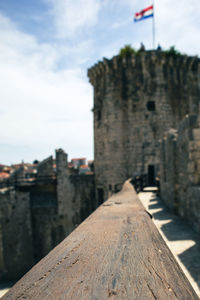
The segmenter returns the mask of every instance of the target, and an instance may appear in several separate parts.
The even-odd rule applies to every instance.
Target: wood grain
[[[86,299],[96,300],[113,299],[125,300],[132,299],[145,300],[158,299],[162,300],[185,299],[199,299],[154,225],[150,217],[143,207],[130,183],[127,181],[124,185],[123,190],[106,201],[70,235],[25,275],[2,299],[54,300],[61,299],[71,299],[75,300]]]

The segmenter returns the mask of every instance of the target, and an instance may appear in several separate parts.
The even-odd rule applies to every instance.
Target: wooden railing
[[[116,194],[106,201],[60,244],[55,248],[23,277],[2,299],[52,300],[63,299],[81,300],[84,299],[96,299],[100,300],[109,299],[129,300],[130,299],[146,300],[157,299],[163,300],[184,299],[199,299],[192,288],[189,282],[181,270],[175,259],[152,222],[151,217],[141,204],[131,184],[127,181],[123,187],[122,191]]]

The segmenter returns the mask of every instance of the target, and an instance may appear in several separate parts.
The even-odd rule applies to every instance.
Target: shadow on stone
[[[195,237],[195,239],[196,241],[197,236],[195,235],[198,235],[188,226],[190,225],[184,222],[184,221],[179,219],[178,217],[174,216],[174,218],[172,218],[171,222],[168,223],[163,225],[162,226],[161,228],[163,232],[169,241],[188,240],[193,240]]]
[[[196,282],[200,289],[200,242],[199,235],[192,229],[188,223],[179,217],[170,212],[168,208],[163,204],[159,197],[154,197],[149,201],[155,201],[155,203],[149,205],[150,212],[155,220],[169,220],[168,224],[162,224],[161,229],[164,234],[169,241],[193,241],[195,244],[180,254],[178,256],[180,260],[186,268],[190,274]],[[159,209],[160,207],[160,211],[154,213],[150,210]]]
[[[149,204],[149,209],[151,209],[162,208],[162,207],[159,202],[155,203],[154,203],[150,205]],[[154,200],[150,200],[153,201],[155,202],[155,198]]]
[[[193,277],[200,289],[200,242],[190,248],[179,255],[178,256],[181,261],[187,269],[192,277]]]

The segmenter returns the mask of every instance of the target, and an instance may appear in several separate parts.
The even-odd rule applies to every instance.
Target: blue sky
[[[35,159],[41,160],[54,153],[55,149],[61,147],[69,154],[69,158],[83,156],[93,159],[93,122],[91,109],[93,105],[93,90],[87,79],[87,69],[104,57],[110,58],[118,53],[120,48],[129,43],[135,48],[139,48],[142,41],[148,50],[152,48],[152,39],[151,34],[152,26],[151,19],[136,23],[131,22],[134,14],[152,3],[148,0],[27,0],[0,0],[0,91],[1,95],[0,114],[0,163],[8,164],[23,161],[31,162]],[[173,0],[155,1],[156,42],[165,49],[173,45],[182,52],[191,55],[200,55],[199,35],[200,23],[200,0],[178,1],[174,4]]]

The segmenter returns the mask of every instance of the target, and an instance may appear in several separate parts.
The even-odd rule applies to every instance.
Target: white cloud
[[[129,23],[130,25],[130,23],[132,20],[132,18],[124,21],[114,23],[112,26],[113,29],[117,29],[121,27],[127,26]]]
[[[0,78],[1,104],[1,120],[0,135],[1,143],[9,145],[24,145],[25,148],[33,144],[37,153],[45,147],[49,149],[49,155],[52,148],[62,147],[68,152],[78,154],[92,155],[92,138],[92,115],[90,111],[92,104],[92,89],[80,68],[79,67],[62,70],[56,70],[57,61],[61,58],[58,49],[45,44],[40,44],[31,36],[22,33],[6,18],[0,15]],[[82,153],[83,149],[87,153]]]
[[[0,41],[1,39],[0,48],[0,58],[2,63],[11,65],[15,64],[16,65],[28,65],[32,68],[38,65],[45,69],[52,68],[56,61],[56,57],[57,55],[55,49],[46,44],[38,44],[37,40],[33,36],[20,32],[14,24],[7,18],[0,14]]]
[[[54,18],[55,25],[57,30],[57,36],[60,38],[71,37],[83,30],[85,30],[90,27],[95,25],[97,23],[98,15],[101,6],[100,4],[100,0],[44,0],[51,5],[51,12]]]
[[[137,11],[139,11],[151,4],[152,4],[152,1],[151,0],[145,1],[137,0],[131,1],[133,0],[124,0],[124,4],[129,6],[131,10],[134,14]],[[121,1],[119,0],[118,0],[119,2]]]
[[[158,36],[157,36],[160,42],[164,47],[168,47],[175,44],[177,48],[189,54],[200,54],[200,46],[198,42],[199,31],[200,21],[199,17],[200,5],[200,0],[191,0],[188,4],[188,1],[184,0],[176,2],[176,8],[173,0],[164,0],[160,2],[157,2],[155,7],[156,11],[156,25]]]

